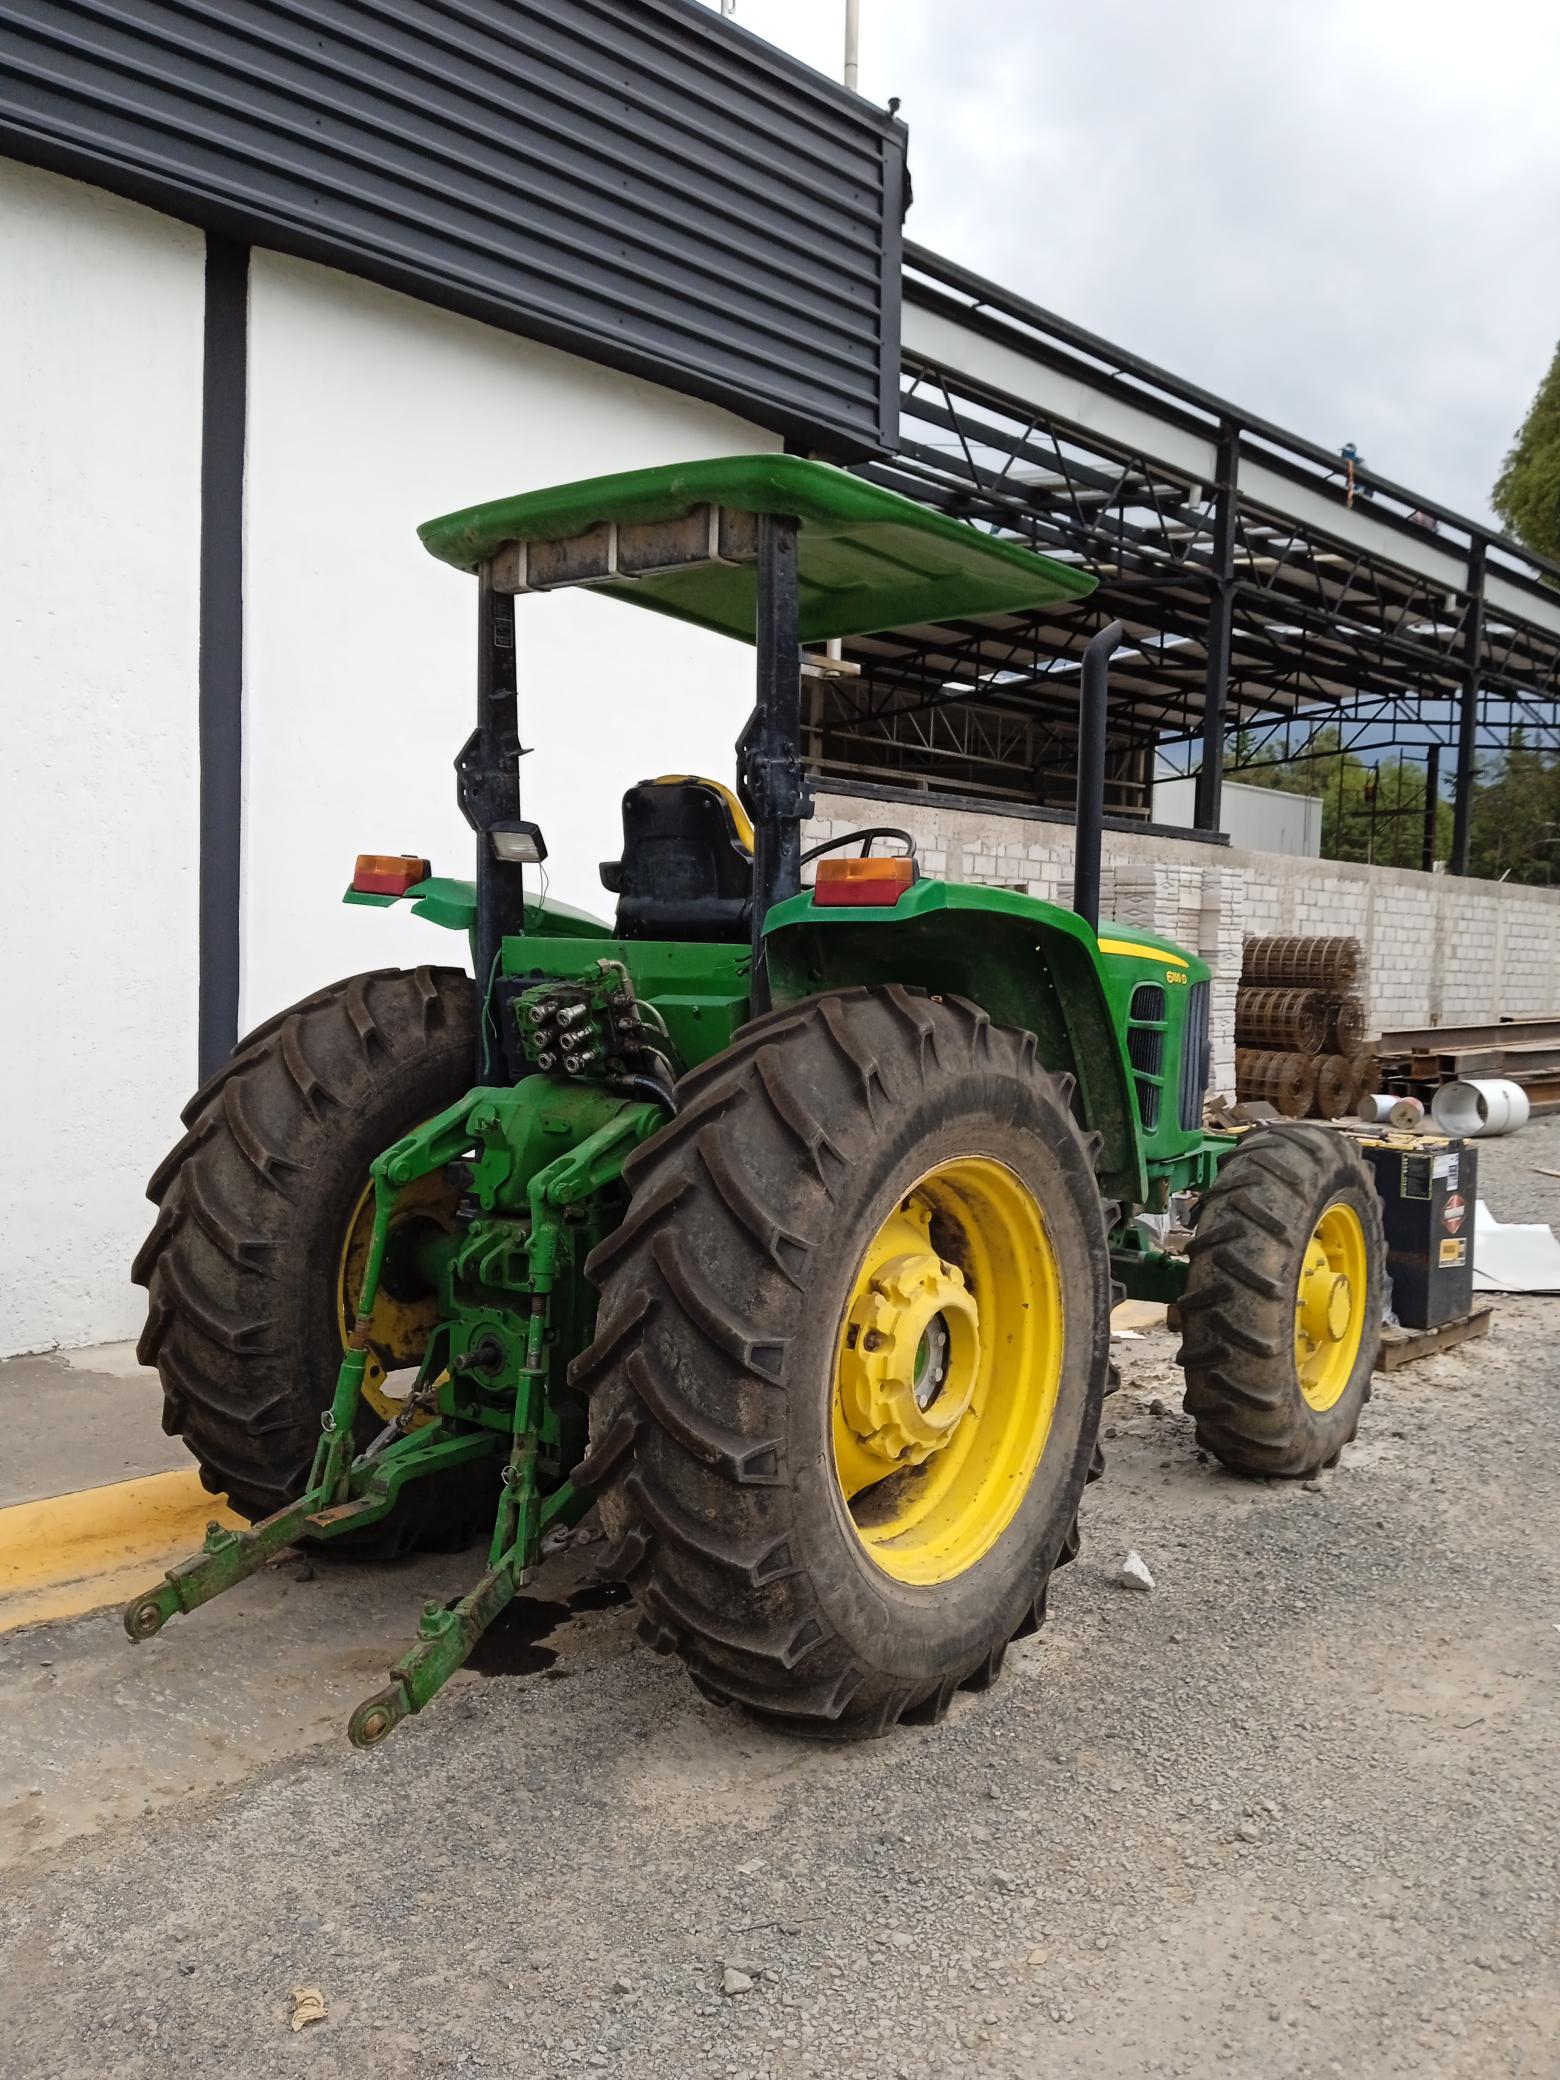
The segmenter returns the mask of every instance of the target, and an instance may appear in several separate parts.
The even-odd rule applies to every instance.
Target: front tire
[[[893,987],[817,997],[754,1022],[730,1049],[682,1080],[680,1116],[631,1158],[628,1214],[586,1265],[602,1292],[598,1336],[572,1374],[591,1394],[591,1451],[574,1478],[601,1488],[611,1572],[631,1585],[651,1644],[680,1654],[703,1693],[818,1731],[872,1735],[902,1720],[936,1720],[959,1686],[984,1687],[997,1673],[1008,1641],[1041,1623],[1052,1568],[1075,1553],[1078,1499],[1092,1468],[1109,1363],[1110,1273],[1092,1143],[1070,1112],[1071,1083],[1036,1064],[1033,1036],[997,1028],[975,1006]]]
[[[1201,1446],[1234,1472],[1303,1478],[1334,1462],[1355,1434],[1370,1391],[1386,1297],[1385,1245],[1379,1200],[1369,1168],[1347,1137],[1321,1124],[1299,1124],[1251,1130],[1225,1161],[1200,1207],[1191,1245],[1187,1288],[1178,1305],[1185,1337],[1178,1357],[1186,1376],[1185,1402]]]

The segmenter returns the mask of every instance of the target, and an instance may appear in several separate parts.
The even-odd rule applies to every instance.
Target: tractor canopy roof
[[[418,533],[432,555],[466,572],[492,560],[500,589],[518,592],[578,583],[732,637],[754,640],[757,515],[789,515],[798,521],[799,631],[804,642],[1057,604],[1092,592],[1094,578],[822,462],[779,454],[755,454],[691,462],[584,480],[468,508],[427,522]]]

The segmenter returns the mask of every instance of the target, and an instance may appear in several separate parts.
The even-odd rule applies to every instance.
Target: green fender
[[[407,889],[402,896],[361,892],[349,887],[342,898],[346,904],[385,907],[404,900],[412,903],[414,916],[469,935],[475,925],[476,893],[474,881],[432,875]],[[524,929],[527,934],[545,937],[610,938],[612,928],[596,918],[565,903],[547,898],[536,898],[525,903]]]
[[[981,1006],[997,1024],[1034,1031],[1040,1058],[1048,1069],[1076,1077],[1084,1120],[1102,1139],[1100,1184],[1105,1197],[1142,1205],[1147,1197],[1147,1174],[1123,1039],[1125,1005],[1112,1006],[1121,986],[1100,953],[1095,934],[1080,916],[1015,891],[923,880],[911,885],[892,908],[815,907],[810,891],[775,906],[766,918],[765,933],[772,1000],[783,1003],[830,988],[897,982],[964,997]]]

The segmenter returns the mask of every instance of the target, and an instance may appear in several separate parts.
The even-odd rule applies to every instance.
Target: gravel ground
[[[471,1677],[371,1757],[331,1741],[116,1819],[63,1844],[17,1855],[0,1898],[0,2072],[31,2080],[151,2076],[672,2076],[1195,2075],[1560,2075],[1560,1498],[1560,1300],[1503,1301],[1490,1339],[1381,1379],[1359,1442],[1317,1487],[1239,1483],[1198,1459],[1164,1331],[1118,1344],[1128,1383],[1111,1405],[1108,1477],[1088,1492],[1083,1558],[1057,1581],[1046,1631],[1015,1649],[994,1691],[960,1698],[947,1723],[858,1748],[794,1743],[702,1703],[678,1670],[636,1646],[625,1609],[584,1608],[557,1625],[550,1668]],[[201,1614],[137,1653],[82,1632],[122,1724],[155,1749],[162,1723],[147,1694],[168,1696]],[[1560,1217],[1560,1122],[1481,1150],[1483,1194],[1503,1219]],[[287,2018],[296,1987],[318,1987],[328,2016],[295,2034]],[[1158,1583],[1148,1596],[1115,1583],[1127,1547],[1142,1551]],[[270,1669],[235,1655],[230,1692],[240,1708]],[[342,1598],[342,1577],[323,1568],[291,1598]],[[516,1633],[494,1655],[514,1666],[541,1657]],[[417,1562],[403,1572],[410,1628],[420,1586]]]

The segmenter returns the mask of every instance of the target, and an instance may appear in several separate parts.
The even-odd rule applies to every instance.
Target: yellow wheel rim
[[[857,1537],[876,1565],[906,1584],[949,1581],[975,1564],[995,1545],[1018,1509],[1043,1456],[1056,1408],[1064,1345],[1064,1310],[1058,1262],[1037,1201],[1014,1173],[993,1159],[970,1157],[945,1163],[925,1173],[882,1223],[861,1261],[845,1307],[837,1348],[832,1418],[834,1468]]]
[[[388,1375],[419,1364],[438,1318],[437,1297],[414,1280],[405,1285],[397,1262],[398,1252],[407,1253],[419,1232],[453,1231],[457,1196],[439,1172],[415,1181],[400,1193],[391,1217],[385,1272],[369,1321],[369,1339],[362,1393],[364,1401],[386,1422],[399,1414],[402,1396],[385,1391]],[[353,1207],[340,1253],[335,1284],[337,1321],[343,1349],[355,1318],[373,1226],[373,1188],[367,1184]],[[428,1419],[414,1417],[414,1425]]]
[[[1335,1406],[1353,1374],[1364,1331],[1367,1290],[1367,1256],[1363,1225],[1353,1208],[1339,1201],[1324,1210],[1307,1242],[1297,1286],[1295,1344],[1297,1369],[1301,1391],[1308,1405],[1321,1413]]]

